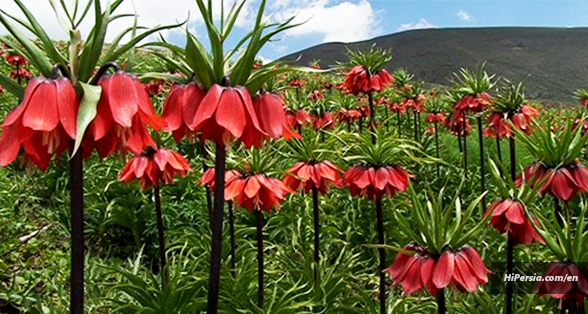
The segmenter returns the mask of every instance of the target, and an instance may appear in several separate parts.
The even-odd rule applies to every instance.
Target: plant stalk
[[[320,223],[319,204],[320,206],[319,199],[318,190],[314,182],[312,182],[312,195],[313,205],[314,227],[314,250],[315,272],[315,284],[318,280],[318,267],[320,255]]]
[[[386,250],[382,247],[378,248],[379,254],[380,263],[379,268],[379,288],[380,310],[381,314],[386,314],[386,284],[385,275],[384,271],[386,267]],[[376,202],[377,219],[378,235],[378,241],[380,245],[385,245],[385,234],[383,212],[382,199],[377,197]]]
[[[233,275],[234,278],[236,278],[236,250],[235,227],[235,220],[233,207],[233,203],[232,201],[228,201],[228,207],[230,235],[231,255],[231,271]]]
[[[440,314],[445,314],[447,310],[446,309],[446,300],[444,292],[444,289],[438,289],[436,297],[437,297],[437,313]]]
[[[477,118],[478,134],[479,145],[480,163],[480,169],[481,189],[481,193],[484,193],[486,189],[485,178],[486,173],[485,164],[485,159],[484,140],[482,130],[482,119],[479,115]],[[481,202],[482,210],[482,214],[486,211],[486,198],[487,197],[483,196]]]
[[[507,235],[507,274],[512,274],[514,271],[514,241],[509,232]],[[506,284],[506,314],[513,314],[513,282],[507,279]]]
[[[160,269],[162,276],[162,287],[167,277],[165,271],[166,273],[165,267],[167,262],[166,259],[166,249],[164,231],[164,225],[161,204],[161,200],[160,189],[158,186],[154,186],[154,192],[155,204],[157,220],[158,236],[159,242],[160,264]]]
[[[70,160],[70,189],[71,201],[70,205],[71,215],[71,264],[70,287],[70,314],[84,314],[84,264],[85,260],[84,245],[84,215],[83,164],[82,151],[80,148]]]
[[[221,263],[222,253],[222,242],[224,202],[225,188],[225,178],[226,156],[226,152],[224,144],[216,143],[215,166],[215,187],[214,208],[211,217],[212,245],[211,246],[211,263],[209,277],[208,306],[207,314],[214,314],[218,313],[218,308],[220,284]]]
[[[464,119],[462,127],[463,127],[463,144],[464,164],[464,173],[466,179],[468,176],[468,158],[467,139],[467,128],[465,117],[465,113],[464,115]]]
[[[257,242],[258,276],[258,307],[263,310],[264,306],[264,254],[263,231],[263,214],[261,209],[255,211],[256,215]]]
[[[439,159],[440,157],[439,137],[438,132],[438,123],[436,120],[434,123],[435,138],[436,150],[436,158]],[[440,165],[441,164],[437,163],[437,177],[439,180],[440,176]]]

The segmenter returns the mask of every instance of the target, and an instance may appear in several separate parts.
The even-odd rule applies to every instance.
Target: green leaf
[[[19,84],[13,80],[3,74],[0,73],[0,85],[4,87],[7,91],[14,95],[20,100],[22,100],[24,93],[24,88]]]
[[[84,94],[81,100],[77,118],[77,127],[75,144],[73,149],[72,156],[74,156],[80,146],[86,130],[89,125],[93,120],[96,116],[97,112],[97,106],[101,96],[102,88],[101,86],[90,85],[85,83],[80,82],[80,86],[82,87]]]

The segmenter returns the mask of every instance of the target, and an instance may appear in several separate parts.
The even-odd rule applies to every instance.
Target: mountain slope
[[[346,44],[342,43],[332,43],[322,44],[284,57],[283,60],[294,60],[300,56],[298,63],[306,65],[314,59],[320,60],[321,66],[326,67],[340,61],[347,61],[345,46],[352,50],[367,49],[374,43],[381,48],[393,50],[393,58],[387,69],[392,70],[402,67],[415,74],[416,78],[431,83],[446,85],[454,72],[463,67],[473,68],[480,62],[486,61],[488,71],[510,80],[525,81],[529,98],[568,103],[575,102],[571,95],[576,89],[588,87],[588,28],[516,28],[474,28],[432,29],[414,30],[380,37],[366,41]]]

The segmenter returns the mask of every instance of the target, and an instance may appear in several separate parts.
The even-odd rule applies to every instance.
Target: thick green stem
[[[440,157],[439,137],[438,132],[438,123],[436,120],[434,123],[435,140],[436,148],[436,158],[439,159]],[[437,163],[437,177],[439,180],[440,176],[440,165],[441,164]]]
[[[479,115],[477,118],[478,134],[479,145],[480,163],[480,170],[481,188],[481,192],[484,193],[486,189],[485,178],[486,171],[485,170],[485,160],[484,141],[482,131],[482,119]],[[482,211],[482,215],[485,211],[486,207],[486,197],[484,196],[481,201]]]

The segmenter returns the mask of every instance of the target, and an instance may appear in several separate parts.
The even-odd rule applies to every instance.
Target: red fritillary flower
[[[445,114],[443,113],[431,113],[427,115],[425,119],[425,122],[430,123],[443,123],[445,120]]]
[[[545,243],[541,236],[536,232],[524,211],[524,205],[517,201],[510,199],[499,199],[491,203],[484,215],[485,217],[491,214],[491,224],[498,232],[503,233],[508,232],[508,236],[515,241],[515,244],[522,243],[520,244],[528,245],[535,241],[544,244]]]
[[[4,93],[5,91],[2,85],[0,85],[0,94]]]
[[[585,98],[581,99],[581,104],[584,106],[588,106],[588,98]]]
[[[507,137],[511,137],[513,133],[512,126],[513,126],[528,134],[532,133],[531,126],[533,122],[539,115],[539,111],[531,106],[524,105],[519,112],[513,114],[510,120],[507,113],[497,112],[492,113],[488,118],[486,127],[484,131],[487,136],[493,137],[497,136],[501,138]]]
[[[162,117],[167,123],[165,131],[171,131],[176,142],[179,142],[185,135],[190,141],[194,141],[195,133],[188,128],[188,123],[194,117],[196,110],[206,93],[198,84],[192,82],[188,84],[174,84],[164,102]]]
[[[289,85],[293,87],[301,87],[306,84],[305,83],[303,80],[297,79],[293,79],[293,80],[289,82]]]
[[[333,184],[338,187],[340,187],[342,183],[341,175],[342,170],[327,160],[315,163],[310,163],[298,162],[287,171],[287,175],[284,180],[285,184],[294,190],[302,189],[307,193],[311,191],[313,183],[320,193],[324,195],[327,192],[329,184]]]
[[[261,129],[263,131],[271,138],[276,139],[283,137],[287,140],[294,138],[301,138],[300,135],[290,129],[286,113],[284,109],[285,106],[282,98],[275,94],[262,91],[260,94],[253,98],[253,106],[259,120]]]
[[[192,170],[187,160],[182,155],[175,151],[167,149],[157,149],[159,150],[148,149],[146,153],[132,157],[124,167],[119,175],[119,180],[123,182],[130,182],[134,180],[139,180],[141,186],[146,189],[152,186],[159,187],[161,183],[166,184],[171,184],[176,174],[184,178],[187,172]]]
[[[233,87],[224,87],[215,83],[206,94],[197,109],[192,121],[189,121],[188,127],[195,132],[201,132],[204,140],[210,139],[220,144],[228,145],[232,138],[236,138],[243,142],[246,147],[260,146],[267,135],[261,128],[258,117],[253,106],[252,99],[246,88],[241,86]]]
[[[362,115],[360,111],[355,109],[349,109],[341,108],[337,113],[335,117],[336,120],[342,122],[346,122],[346,123],[355,121],[361,117],[362,117]]]
[[[548,168],[541,164],[535,163],[528,166],[524,169],[523,173],[518,176],[515,182],[517,186],[521,185],[523,181],[530,182],[543,182],[543,185],[539,188],[539,192],[544,195],[548,193],[558,199],[567,202],[571,200],[579,192],[588,192],[588,168],[578,161],[572,164],[564,167],[554,168]]]
[[[18,106],[9,113],[1,127],[3,131],[0,138],[0,165],[5,166],[12,163],[16,158],[22,145],[26,159],[34,163],[42,170],[46,169],[53,154],[60,155],[63,151],[71,149],[74,140],[76,136],[76,124],[79,101],[73,86],[67,78],[61,78],[53,80],[42,78],[34,78],[29,83],[26,88],[23,100]]]
[[[314,90],[313,92],[309,94],[308,99],[314,101],[316,101],[324,99],[324,96],[320,90]]]
[[[544,281],[538,281],[535,287],[537,288],[540,296],[547,294],[556,299],[562,299],[562,309],[583,308],[584,306],[584,299],[588,297],[588,283],[585,274],[583,274],[575,263],[558,261],[550,263],[547,269],[541,277],[554,276],[563,276],[560,278],[570,278],[570,276],[577,276],[577,281],[556,280]]]
[[[417,112],[423,112],[425,108],[424,104],[424,100],[427,98],[423,94],[419,94],[416,99],[408,98],[403,98],[402,101],[402,106],[403,106],[408,109],[412,109]]]
[[[406,108],[404,105],[396,103],[392,103],[394,104],[389,104],[388,107],[391,111],[396,113],[400,113],[402,114],[406,112]]]
[[[426,249],[412,243],[403,247],[403,251],[414,251],[413,255],[402,252],[398,253],[394,261],[389,267],[384,270],[391,277],[393,282],[393,286],[401,285],[405,296],[421,290],[428,289],[431,294],[435,295],[438,289],[432,282],[432,276],[435,265],[435,259],[430,255]]]
[[[479,93],[475,95],[467,95],[461,98],[458,102],[453,108],[457,110],[470,112],[477,113],[483,111],[490,103],[490,95],[484,91],[483,93]]]
[[[156,114],[149,96],[144,87],[136,76],[119,70],[111,75],[103,76],[98,83],[102,88],[102,93],[97,108],[97,114],[90,126],[86,136],[84,145],[85,155],[89,155],[95,147],[100,157],[104,158],[117,150],[130,151],[137,155],[149,147],[157,147],[146,127],[148,125],[155,130],[160,130],[166,126],[166,122]]]
[[[302,109],[301,109],[294,113],[288,113],[287,116],[288,125],[293,129],[297,129],[305,125],[312,123],[312,119],[311,117],[306,110]]]
[[[455,251],[447,251],[443,252],[437,261],[433,270],[432,281],[437,289],[443,289],[450,285],[456,287],[459,291],[463,292],[467,291],[472,293],[476,291],[479,284],[486,284],[488,281],[488,274],[490,271],[485,265],[478,252],[469,246],[465,246],[460,249]]]
[[[470,122],[462,111],[454,110],[453,114],[449,115],[445,120],[443,124],[448,129],[453,133],[451,134],[463,136],[469,134],[472,129]],[[465,128],[463,127],[465,122]]]
[[[28,61],[23,55],[19,54],[10,53],[6,53],[4,56],[6,62],[13,66],[18,67],[25,66],[28,62]]]
[[[16,69],[11,71],[10,73],[10,77],[15,80],[28,80],[32,78],[32,74],[29,70],[20,68],[22,69]]]
[[[321,116],[312,116],[313,123],[313,127],[315,130],[328,129],[334,129],[335,127],[334,121],[333,117],[331,113],[327,111]]]
[[[411,175],[399,166],[388,166],[376,168],[360,166],[354,166],[345,172],[344,177],[344,184],[348,186],[352,195],[372,199],[378,199],[386,195],[393,197],[397,191],[406,191]]]
[[[215,168],[208,168],[203,174],[200,180],[199,179],[199,184],[208,186],[213,192],[216,186],[215,183]],[[242,178],[243,175],[237,170],[226,170],[225,173],[225,189],[228,187],[229,183],[233,184],[233,180]],[[225,192],[225,200],[228,201],[232,200],[232,198],[228,198]]]
[[[165,81],[161,79],[157,79],[146,83],[145,88],[149,95],[158,95],[162,93],[164,88],[165,82]]]
[[[257,210],[263,210],[270,212],[272,208],[279,209],[281,203],[285,198],[288,193],[294,192],[284,184],[281,180],[274,178],[270,178],[263,174],[258,174],[245,177],[235,177],[231,178],[226,182],[225,199],[230,200],[234,199],[237,205],[245,208],[250,211]]]
[[[434,127],[428,127],[427,129],[426,127],[425,134],[431,135],[433,135],[437,132],[436,131]]]
[[[347,74],[346,80],[343,82],[342,87],[348,92],[354,95],[358,95],[360,93],[379,92],[394,81],[394,80],[387,70],[383,69],[375,73],[370,74],[362,65],[355,65]]]

